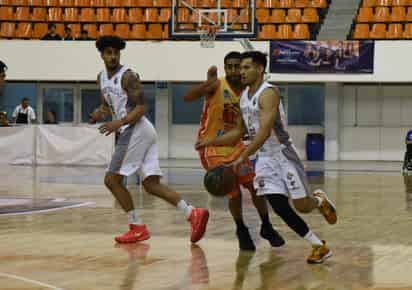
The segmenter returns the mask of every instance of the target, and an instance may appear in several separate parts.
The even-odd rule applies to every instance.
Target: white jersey
[[[106,69],[100,73],[100,86],[102,94],[110,109],[115,120],[119,120],[123,118],[132,110],[134,105],[129,102],[127,92],[123,89],[122,84],[122,80],[124,73],[130,69],[124,65],[118,72],[109,79]],[[121,132],[122,131],[129,126],[126,125],[121,128]]]
[[[260,121],[259,98],[263,91],[268,88],[277,89],[274,86],[264,81],[254,95],[249,97],[249,88],[246,88],[243,92],[240,101],[240,107],[244,123],[251,139],[253,139],[260,126]],[[287,146],[291,144],[291,140],[287,131],[287,124],[282,103],[279,102],[278,110],[275,121],[273,125],[269,136],[262,146],[257,152],[258,155],[271,155],[274,153],[278,152]]]

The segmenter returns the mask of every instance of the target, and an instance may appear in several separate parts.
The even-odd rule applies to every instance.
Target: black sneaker
[[[238,238],[239,244],[239,248],[244,251],[255,251],[256,249],[256,248],[252,239],[247,228],[242,228],[244,229],[238,229],[236,230],[236,234]]]
[[[272,226],[264,226],[262,225],[260,232],[261,237],[267,240],[268,240],[272,247],[280,247],[284,245],[285,243],[285,241],[276,230],[274,230]]]

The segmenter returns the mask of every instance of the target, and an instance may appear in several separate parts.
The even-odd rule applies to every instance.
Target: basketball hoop
[[[209,25],[200,31],[200,44],[202,48],[214,48],[214,43],[216,39],[216,35],[218,30],[216,26],[210,25]]]

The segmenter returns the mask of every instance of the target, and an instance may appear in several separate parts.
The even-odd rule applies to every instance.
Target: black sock
[[[243,230],[247,229],[247,228],[242,219],[238,220],[235,220],[236,225],[238,230]]]
[[[293,230],[300,236],[303,237],[310,231],[306,223],[294,210],[290,205],[287,197],[283,195],[279,194],[273,194],[271,195],[266,195],[266,197],[276,214]]]
[[[269,221],[269,216],[267,212],[266,214],[261,216],[262,226],[263,227],[270,227],[272,226],[270,220]]]

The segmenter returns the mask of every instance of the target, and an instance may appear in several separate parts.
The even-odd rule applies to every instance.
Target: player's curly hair
[[[117,49],[122,50],[126,47],[126,42],[121,38],[117,36],[113,36],[111,35],[109,36],[103,36],[99,37],[96,41],[96,48],[97,48],[99,52],[103,52],[105,48],[110,47]]]

